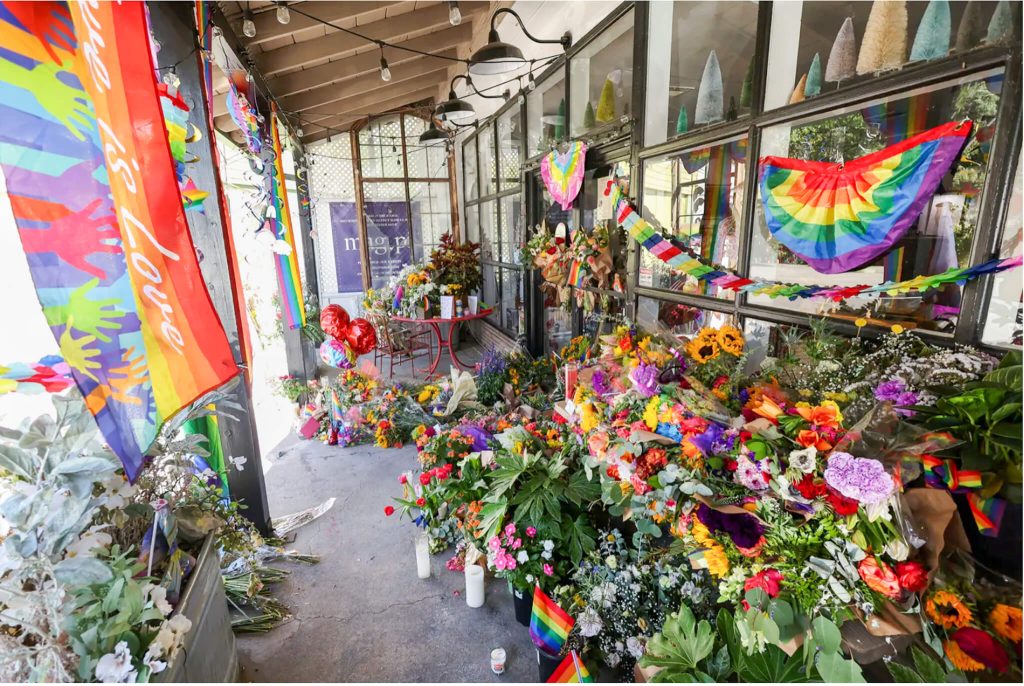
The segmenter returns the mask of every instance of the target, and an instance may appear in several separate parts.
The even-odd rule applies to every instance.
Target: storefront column
[[[150,3],[152,31],[162,47],[157,58],[160,64],[169,65],[182,61],[174,70],[180,81],[180,96],[191,108],[189,120],[201,133],[201,140],[189,145],[189,152],[198,157],[197,162],[187,165],[186,172],[199,188],[210,193],[204,202],[202,211],[189,211],[186,215],[206,287],[224,328],[236,362],[243,364],[236,299],[242,286],[232,280],[231,260],[236,256],[230,255],[219,203],[218,172],[213,163],[214,134],[208,128],[205,97],[200,77],[197,58],[189,57],[197,42],[192,3]],[[249,383],[244,373],[229,398],[244,408],[237,421],[221,416],[219,423],[224,457],[246,457],[243,470],[235,469],[229,462],[226,466],[232,499],[246,503],[242,512],[263,534],[270,533],[270,517]]]

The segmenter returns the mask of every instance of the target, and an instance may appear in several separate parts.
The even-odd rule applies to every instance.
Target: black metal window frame
[[[795,123],[882,98],[897,99],[908,91],[1001,70],[1004,76],[987,174],[969,260],[974,264],[997,256],[1006,219],[1021,147],[1022,56],[1020,43],[1009,47],[982,47],[939,60],[914,65],[796,103],[765,111],[764,105],[773,2],[758,3],[754,52],[755,68],[751,111],[735,120],[701,127],[651,146],[644,147],[649,17],[647,2],[623,2],[535,79],[539,84],[561,71],[566,95],[566,122],[572,118],[570,61],[576,54],[632,9],[634,37],[632,119],[625,127],[618,123],[588,132],[586,137],[595,142],[594,152],[599,154],[602,143],[613,148],[628,136],[631,198],[642,208],[644,163],[654,157],[723,143],[741,136],[747,139],[746,179],[757,179],[762,131],[770,126]],[[755,303],[740,293],[733,301],[638,285],[640,248],[635,241],[628,241],[626,315],[634,318],[640,297],[682,304],[731,315],[739,326],[749,319],[784,325],[807,326],[815,315],[790,311],[783,306]],[[970,344],[986,348],[981,342],[991,296],[993,276],[988,275],[963,286],[961,313],[953,334],[919,329],[915,332],[935,345]],[[523,128],[520,191],[524,193],[525,235],[540,221],[543,210],[525,196],[528,174],[535,173],[544,152],[528,157],[530,127],[525,98],[513,100],[479,125],[489,125],[510,108],[520,106]],[[748,184],[741,207],[736,273],[748,274],[758,192]],[[870,325],[861,329],[833,317],[829,324],[841,334],[877,335],[885,330]],[[524,289],[532,328],[539,323],[536,298],[531,296],[532,287]],[[481,202],[502,196],[501,192],[466,203],[467,211]],[[535,348],[536,335],[530,331],[531,348]],[[483,174],[478,162],[478,184]]]

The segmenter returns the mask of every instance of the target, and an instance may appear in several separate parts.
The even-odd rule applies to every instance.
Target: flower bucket
[[[538,674],[540,683],[546,683],[564,659],[562,656],[552,656],[543,651],[538,649],[537,651],[538,659]]]
[[[197,562],[174,614],[183,614],[193,623],[175,657],[164,671],[154,676],[152,681],[166,683],[198,682],[213,683],[229,683],[237,681],[239,668],[231,622],[214,536],[207,537],[197,558]]]
[[[524,626],[529,626],[532,607],[532,596],[528,593],[514,587],[511,587],[516,620]]]

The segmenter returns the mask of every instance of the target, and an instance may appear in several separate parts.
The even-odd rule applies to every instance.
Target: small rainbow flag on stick
[[[534,593],[532,611],[529,630],[530,636],[537,647],[551,655],[558,655],[561,651],[574,624],[574,620],[536,585]]]
[[[546,683],[593,683],[594,681],[583,662],[579,657],[575,650],[572,650],[561,663],[548,679]]]

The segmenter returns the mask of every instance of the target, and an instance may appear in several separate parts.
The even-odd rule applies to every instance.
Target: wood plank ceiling
[[[217,3],[250,58],[293,123],[303,131],[302,141],[307,144],[345,130],[365,117],[405,106],[431,105],[446,94],[451,75],[465,72],[465,65],[445,58],[467,59],[486,32],[492,9],[500,3],[483,0],[459,0],[462,22],[454,27],[449,20],[449,3],[445,0],[288,2],[291,18],[285,26],[276,21],[276,3],[259,0],[251,2],[224,1]],[[386,43],[439,55],[425,56],[394,47],[383,48],[392,76],[391,82],[382,81],[379,70],[380,49],[378,45],[303,16],[298,10]],[[226,108],[227,82],[223,75],[214,78],[214,114],[216,127],[224,133],[238,132]],[[245,38],[242,27],[245,10],[251,11],[257,32],[255,38]]]

